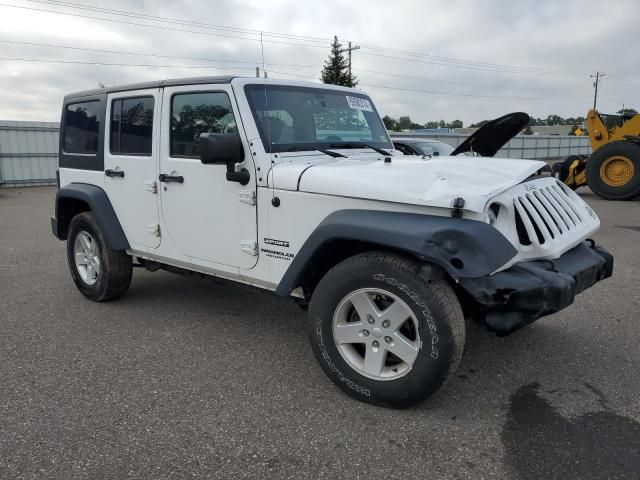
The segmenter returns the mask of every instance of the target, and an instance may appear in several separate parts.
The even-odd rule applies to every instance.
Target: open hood
[[[530,118],[528,114],[521,112],[514,112],[493,120],[481,127],[453,151],[451,155],[456,155],[469,152],[476,153],[484,157],[493,157],[498,151],[524,128],[528,123]]]

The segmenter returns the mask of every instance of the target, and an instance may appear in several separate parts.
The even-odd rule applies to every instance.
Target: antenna
[[[279,198],[275,197],[275,162],[273,159],[271,137],[271,132],[269,123],[268,104],[268,98],[266,81],[267,75],[265,67],[263,36],[262,32],[260,32],[260,41],[261,51],[262,67],[264,75],[263,79],[264,93],[265,98],[264,111],[267,128],[267,137],[269,149],[268,153],[270,159],[271,165],[270,169],[272,182],[272,200],[271,202],[274,207],[280,206],[280,202]],[[267,182],[269,177],[267,176]]]

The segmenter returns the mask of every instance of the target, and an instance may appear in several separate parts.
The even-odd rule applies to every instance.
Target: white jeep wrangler
[[[325,373],[343,390],[358,400],[401,408],[423,400],[442,386],[458,367],[465,345],[465,316],[477,318],[501,336],[571,304],[575,295],[612,274],[613,257],[586,238],[600,227],[596,214],[572,191],[543,172],[544,162],[473,157],[406,157],[394,148],[373,103],[363,91],[327,85],[249,78],[209,77],[155,82],[71,94],[64,98],[60,138],[59,185],[52,224],[54,235],[67,242],[68,262],[73,280],[83,295],[98,302],[123,296],[130,284],[133,266],[210,275],[292,296],[308,311],[310,337],[314,352]]]

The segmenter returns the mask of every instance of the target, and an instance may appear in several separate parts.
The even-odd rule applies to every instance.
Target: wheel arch
[[[55,236],[61,240],[66,240],[71,221],[77,214],[87,211],[92,212],[98,225],[102,231],[107,246],[113,250],[126,250],[130,248],[129,243],[106,192],[98,186],[80,183],[72,183],[58,190],[55,201],[55,215],[52,219],[52,229]]]
[[[321,222],[300,249],[278,285],[275,293],[287,297],[295,288],[302,287],[307,297],[324,275],[335,265],[352,256],[367,251],[384,251],[412,257],[418,261],[435,265],[441,268],[453,282],[459,278],[472,278],[488,275],[509,261],[518,253],[508,240],[494,228],[483,222],[455,218],[407,213],[362,210],[340,210],[332,213]]]

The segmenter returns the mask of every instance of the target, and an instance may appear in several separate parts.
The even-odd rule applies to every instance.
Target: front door
[[[155,248],[160,244],[158,201],[154,186],[158,176],[159,143],[158,139],[160,119],[160,101],[161,97],[159,88],[132,92],[110,93],[107,102],[104,157],[105,175],[105,188],[131,247],[143,251],[148,247]]]
[[[257,224],[256,207],[251,200],[256,191],[255,170],[243,133],[241,121],[230,85],[193,85],[189,86],[168,87],[164,89],[163,100],[160,170],[160,177],[165,180],[160,184],[161,208],[163,223],[169,238],[180,253],[192,258],[195,263],[209,262],[230,267],[246,269],[253,267],[257,261]],[[226,164],[201,164],[199,156],[199,135],[206,132],[221,133],[241,133],[245,154],[243,167],[250,171],[251,177],[249,184],[244,185],[226,180]]]

